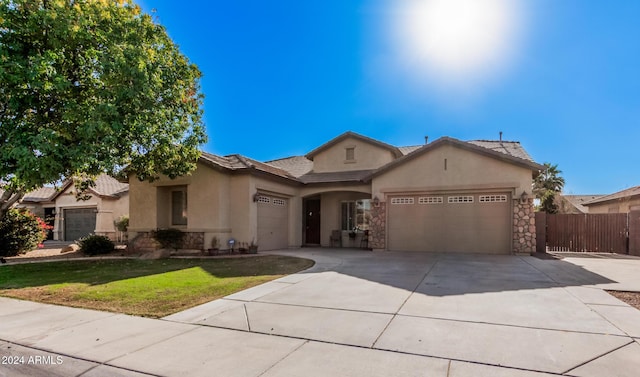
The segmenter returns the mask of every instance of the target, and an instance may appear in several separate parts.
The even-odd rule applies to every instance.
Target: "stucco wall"
[[[531,195],[532,173],[529,169],[453,146],[445,145],[427,152],[416,158],[405,163],[374,178],[372,184],[372,196],[378,196],[382,201],[385,192],[456,190],[492,188],[515,188],[514,197],[518,197],[524,191]]]
[[[588,206],[590,214],[615,213],[626,213],[630,212],[631,207],[640,207],[640,196],[635,198],[625,199],[600,203],[593,204]]]
[[[392,161],[394,158],[393,154],[388,150],[372,144],[353,138],[347,138],[314,156],[314,172],[327,172],[346,171],[376,169]],[[346,161],[346,148],[354,148],[355,156],[355,161]]]

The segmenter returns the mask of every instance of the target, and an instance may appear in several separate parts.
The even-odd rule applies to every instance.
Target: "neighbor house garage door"
[[[511,252],[511,229],[512,225],[510,195],[506,193],[489,193],[461,194],[454,193],[450,194],[401,195],[388,198],[388,250],[426,251],[431,252],[456,252],[506,254]]]
[[[259,250],[271,250],[284,248],[288,248],[288,218],[289,206],[288,199],[263,195],[258,196],[258,244]]]
[[[64,209],[64,227],[65,231],[64,238],[67,241],[72,241],[77,240],[90,234],[94,233],[96,225],[96,208],[87,208],[83,209]]]

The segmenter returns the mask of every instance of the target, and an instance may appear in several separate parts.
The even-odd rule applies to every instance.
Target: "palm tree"
[[[534,179],[533,188],[533,193],[540,202],[539,210],[548,213],[557,213],[558,207],[554,200],[556,194],[561,192],[566,181],[559,175],[563,172],[557,169],[557,165],[552,165],[549,163],[544,163],[545,169]]]

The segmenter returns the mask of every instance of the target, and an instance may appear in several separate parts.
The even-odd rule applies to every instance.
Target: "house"
[[[589,213],[589,208],[583,204],[585,203],[601,197],[604,195],[566,195],[562,194],[556,196],[556,203],[558,207],[558,214],[582,214]]]
[[[544,167],[534,162],[518,142],[481,140],[465,142],[447,136],[421,146],[398,147],[352,132],[346,132],[306,154],[267,162],[260,162],[240,155],[220,156],[203,153],[193,174],[172,180],[164,177],[149,184],[130,177],[130,246],[139,249],[155,248],[150,232],[154,229],[172,227],[181,229],[187,234],[185,248],[204,249],[212,247],[213,240],[220,241],[220,248],[227,248],[229,239],[238,242],[256,242],[261,250],[306,246],[366,247],[378,250],[396,250],[494,253],[533,252],[535,248],[535,222],[533,213],[532,178]]]
[[[128,185],[104,174],[97,177],[95,181],[96,186],[89,189],[87,200],[77,200],[75,193],[75,187],[71,179],[65,181],[60,188],[50,187],[43,187],[37,190],[27,193],[20,203],[16,207],[29,209],[33,213],[42,218],[50,225],[55,226],[48,239],[63,241],[73,241],[91,234],[105,235],[115,240],[117,236],[114,221],[129,213],[129,202]]]
[[[640,186],[635,186],[612,194],[599,197],[585,203],[583,205],[589,208],[589,213],[628,213],[636,210],[640,210]]]

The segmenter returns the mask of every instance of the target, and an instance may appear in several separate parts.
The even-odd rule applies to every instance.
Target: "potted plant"
[[[249,245],[247,250],[248,254],[257,254],[258,249],[258,245],[255,243],[253,239]]]
[[[240,242],[239,244],[238,251],[241,253],[246,253],[247,251],[247,243],[243,242]]]
[[[218,255],[219,253],[219,241],[217,237],[215,235],[212,239],[211,244],[211,248],[208,249],[209,255]]]

